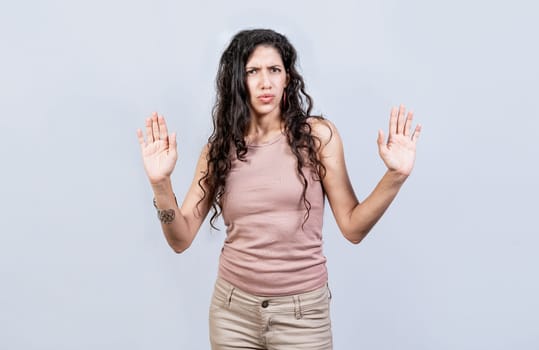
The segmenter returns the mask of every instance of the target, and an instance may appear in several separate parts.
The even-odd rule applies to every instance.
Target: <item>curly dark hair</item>
[[[212,111],[213,121],[213,131],[208,140],[207,171],[198,183],[204,194],[200,202],[209,195],[213,211],[210,222],[213,229],[215,221],[222,211],[222,199],[225,189],[227,175],[231,168],[231,150],[235,149],[237,159],[244,162],[248,149],[244,138],[251,118],[249,107],[249,94],[246,84],[246,73],[245,66],[251,54],[260,45],[273,47],[279,52],[289,79],[285,89],[286,99],[281,99],[281,116],[288,143],[297,159],[297,172],[303,185],[302,199],[306,210],[304,222],[308,219],[311,205],[306,196],[308,181],[302,169],[306,165],[313,170],[317,180],[321,180],[325,175],[326,170],[318,157],[317,152],[320,146],[320,140],[313,133],[307,118],[325,119],[321,116],[311,116],[313,101],[306,91],[304,82],[296,67],[297,55],[296,51],[285,36],[269,29],[242,30],[235,35],[221,57],[216,78],[216,100]],[[206,184],[207,191],[203,188],[202,183]]]

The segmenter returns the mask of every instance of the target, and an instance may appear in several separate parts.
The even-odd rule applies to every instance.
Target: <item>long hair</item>
[[[296,67],[297,53],[286,37],[272,30],[264,29],[243,30],[235,35],[221,57],[216,78],[216,100],[212,111],[213,123],[213,131],[208,140],[207,170],[198,183],[204,194],[200,202],[209,195],[213,212],[210,221],[211,226],[215,228],[214,223],[222,211],[222,199],[225,192],[226,178],[231,168],[231,150],[235,149],[237,160],[244,161],[248,150],[244,137],[250,120],[249,95],[246,85],[246,75],[245,66],[250,56],[256,48],[261,45],[273,47],[279,52],[289,79],[284,92],[286,98],[281,100],[281,115],[288,144],[297,159],[297,172],[303,185],[302,200],[306,210],[304,222],[308,219],[311,205],[306,196],[308,182],[302,168],[306,166],[311,167],[318,181],[323,178],[326,170],[317,155],[321,141],[311,133],[311,126],[307,121],[309,117],[323,119],[323,117],[310,115],[313,103],[306,91],[304,82]],[[207,190],[204,189],[203,182]]]

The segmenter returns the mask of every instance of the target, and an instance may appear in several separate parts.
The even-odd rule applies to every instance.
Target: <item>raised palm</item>
[[[146,140],[142,131],[138,128],[137,133],[140,146],[145,170],[151,183],[157,183],[164,180],[169,177],[174,169],[177,159],[177,150],[176,137],[175,133],[169,135],[164,117],[154,112],[151,117],[146,119]]]
[[[378,143],[379,153],[382,159],[389,170],[398,172],[400,174],[408,176],[411,172],[414,165],[416,153],[416,145],[421,129],[421,125],[416,126],[413,133],[411,133],[411,128],[413,116],[412,112],[405,113],[405,108],[402,104],[398,109],[396,107],[392,108],[390,115],[389,130],[389,135],[386,143],[383,131],[379,129],[378,136]]]

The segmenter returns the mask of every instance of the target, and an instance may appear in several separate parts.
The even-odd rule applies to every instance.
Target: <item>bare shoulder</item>
[[[200,157],[206,159],[207,159],[211,145],[209,142],[202,147]]]
[[[320,142],[321,150],[336,143],[340,145],[340,137],[338,131],[336,127],[329,119],[318,117],[309,117],[307,121],[311,127],[311,131],[312,135],[316,137]]]

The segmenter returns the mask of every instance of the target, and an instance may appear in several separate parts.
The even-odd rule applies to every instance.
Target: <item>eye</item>
[[[257,70],[258,69],[251,68],[253,69],[248,69],[246,72],[247,75],[252,75],[256,74]]]
[[[281,69],[277,67],[271,67],[270,70],[272,73],[280,73],[281,71]]]

